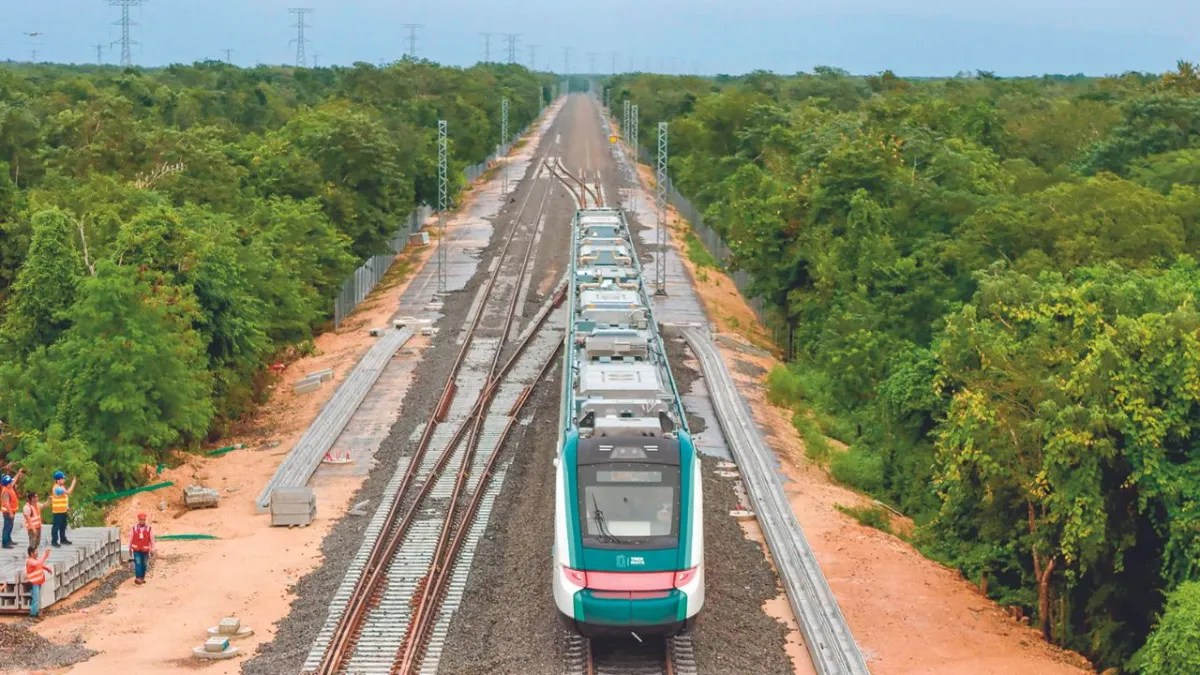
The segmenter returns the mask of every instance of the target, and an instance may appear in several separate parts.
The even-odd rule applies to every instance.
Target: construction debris
[[[208,488],[196,485],[189,485],[184,492],[184,499],[185,505],[188,509],[211,508],[217,507],[220,497],[219,491],[214,488]]]

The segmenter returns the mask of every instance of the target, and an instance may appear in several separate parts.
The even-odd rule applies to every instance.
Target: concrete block
[[[240,620],[235,617],[227,617],[222,619],[221,619],[218,625],[219,632],[223,635],[236,634],[240,627]]]
[[[308,503],[276,503],[273,498],[271,506],[271,512],[272,516],[289,516],[296,515],[311,514],[315,505]]]
[[[430,240],[428,232],[417,232],[415,233],[411,233],[409,237],[409,243],[413,245],[422,246],[428,245]]]
[[[185,506],[190,509],[202,508],[217,507],[220,499],[220,492],[216,489],[193,485],[185,488],[184,496],[185,500]]]
[[[228,638],[220,636],[215,636],[208,639],[204,642],[204,649],[208,652],[223,652],[229,648],[229,642]]]
[[[283,514],[272,514],[272,526],[305,526],[310,524],[315,516],[315,509],[311,512],[306,514],[289,515]]]
[[[333,378],[333,369],[324,369],[306,374],[305,379],[317,379],[320,381],[327,381]]]
[[[295,488],[278,488],[271,493],[271,504],[282,503],[292,503],[315,504],[315,493],[311,487],[297,487]]]
[[[239,640],[253,635],[254,631],[249,626],[240,626],[236,633],[219,633],[220,626],[209,627],[207,632],[211,636],[220,636],[228,638],[230,640]]]
[[[239,651],[237,647],[230,646],[223,651],[217,652],[208,651],[203,644],[194,648],[193,653],[194,657],[209,660],[219,660],[231,658],[237,655]]]
[[[293,386],[294,392],[300,394],[308,393],[319,388],[321,384],[320,380],[303,379],[296,382]]]

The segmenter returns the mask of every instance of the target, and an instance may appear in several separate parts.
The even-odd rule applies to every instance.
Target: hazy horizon
[[[494,0],[481,8],[466,0],[447,0],[404,7],[384,0],[282,2],[278,0],[149,0],[131,10],[134,65],[155,66],[225,58],[225,49],[232,49],[231,62],[242,66],[295,63],[295,17],[286,10],[297,5],[314,8],[307,18],[307,65],[348,65],[357,61],[376,63],[395,61],[407,53],[405,22],[423,24],[417,35],[416,57],[464,67],[484,59],[484,32],[492,32],[491,61],[508,61],[504,33],[518,33],[517,62],[530,66],[529,44],[535,45],[538,70],[564,71],[563,47],[571,46],[569,72],[602,74],[614,70],[735,75],[759,69],[790,73],[826,64],[861,76],[889,69],[904,77],[950,76],[963,71],[991,71],[1002,77],[1170,71],[1179,59],[1200,60],[1195,28],[1200,28],[1200,4],[1171,0],[1147,0],[1134,17],[1114,0],[1063,0],[1051,9],[1034,0],[1011,0],[1000,10],[964,7],[948,0],[812,0],[803,6],[781,0],[660,0],[652,4],[615,0],[604,4],[562,0]],[[0,60],[27,61],[36,47],[39,62],[96,63],[96,44],[101,44],[103,63],[119,64],[120,9],[103,0],[43,0],[39,3],[0,10],[4,29]]]

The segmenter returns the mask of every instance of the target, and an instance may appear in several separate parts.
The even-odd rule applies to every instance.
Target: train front
[[[674,438],[633,436],[624,438],[568,436],[559,459],[554,594],[560,617],[573,630],[590,637],[616,634],[675,635],[690,629],[704,601],[702,510],[699,467],[689,436],[684,432]]]

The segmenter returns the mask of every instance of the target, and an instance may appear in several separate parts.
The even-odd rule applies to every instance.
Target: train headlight
[[[562,571],[565,578],[572,584],[585,588],[587,587],[587,575],[585,571],[577,570],[564,566],[563,565]]]
[[[691,582],[698,572],[699,567],[694,567],[689,569],[676,572],[674,578],[674,584],[675,588],[680,588]]]

